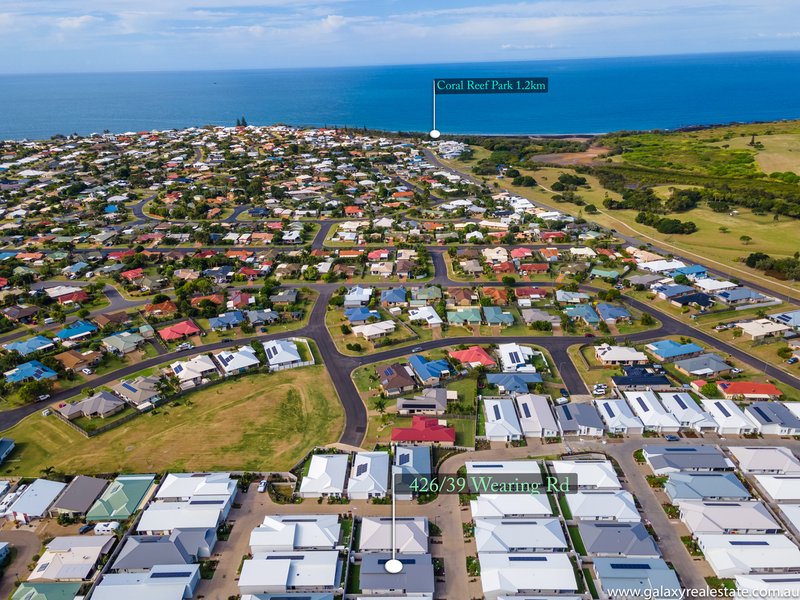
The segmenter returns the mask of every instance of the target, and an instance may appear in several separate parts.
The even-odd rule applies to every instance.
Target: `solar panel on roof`
[[[398,464],[402,466],[403,465],[407,464],[410,460],[410,454],[401,454],[398,458]]]
[[[305,555],[286,555],[272,554],[268,554],[263,558],[266,560],[303,560]]]
[[[495,419],[499,420],[501,417],[500,412],[499,405],[495,404],[493,407],[493,411],[494,413]]]
[[[642,569],[647,570],[651,569],[650,565],[646,563],[610,563],[610,567],[613,569],[638,570]]]
[[[518,353],[515,351],[509,354],[509,356],[510,360],[514,363],[519,363],[520,361]]]
[[[522,403],[521,407],[524,414],[525,418],[531,418],[531,413],[529,407],[527,403]]]
[[[562,407],[563,413],[564,413],[567,420],[572,420],[573,418],[569,409],[569,407],[565,406]]]
[[[675,402],[679,405],[681,409],[686,410],[687,406],[681,398],[680,396],[675,395],[674,398]]]
[[[209,500],[193,499],[189,501],[189,505],[214,505],[225,504],[225,501],[221,500]]]
[[[546,556],[509,556],[508,558],[509,562],[545,562],[548,560]]]
[[[759,540],[754,540],[750,541],[744,540],[746,541],[730,541],[729,544],[735,546],[768,546],[770,542]]]
[[[649,410],[648,406],[647,406],[642,398],[637,398],[637,401],[641,408],[643,412],[648,412]]]
[[[408,558],[397,558],[400,562],[405,565],[411,565],[416,564],[416,559]],[[385,563],[392,559],[388,558],[380,559],[377,561],[378,565],[385,565]]]
[[[609,404],[603,404],[603,406],[605,410],[610,418],[615,418],[615,415]]]
[[[755,406],[751,406],[752,410],[756,412],[759,415],[768,423],[769,423],[773,422],[771,418],[763,411],[761,407]]]
[[[123,387],[129,391],[134,392],[135,392],[138,390],[130,384],[126,382],[122,382],[122,387]]]
[[[732,416],[721,402],[718,401],[714,403],[716,407],[725,417],[729,418]]]
[[[790,577],[786,578],[765,578],[765,581],[776,583],[800,582],[800,577]]]
[[[508,525],[538,525],[539,523],[538,521],[510,520],[501,521],[501,524]]]
[[[150,578],[158,579],[165,578],[184,578],[192,576],[192,572],[182,572],[176,571],[174,572],[154,572],[150,574]]]
[[[365,463],[358,465],[356,469],[356,475],[357,477],[362,475],[367,472],[368,465]]]

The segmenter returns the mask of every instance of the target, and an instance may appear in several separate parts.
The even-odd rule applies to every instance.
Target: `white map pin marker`
[[[403,565],[401,561],[395,558],[389,560],[385,563],[384,567],[387,572],[391,574],[396,574],[402,572]]]
[[[441,136],[441,132],[440,131],[436,129],[432,129],[429,133],[430,137],[433,139],[437,139]]]

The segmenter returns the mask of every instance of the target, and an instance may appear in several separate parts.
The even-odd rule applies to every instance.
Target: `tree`
[[[728,227],[724,226],[720,226],[719,228],[719,232],[725,234],[730,232],[730,230]]]
[[[651,314],[647,313],[643,313],[641,319],[641,324],[645,326],[652,326],[656,323],[655,319]]]
[[[712,382],[707,382],[701,387],[700,391],[704,396],[708,397],[712,397],[716,396],[718,391],[716,385]]]
[[[751,236],[746,235],[742,235],[739,239],[744,245],[748,245],[752,240]]]
[[[18,394],[20,400],[27,403],[38,400],[39,396],[52,393],[52,382],[48,380],[42,380],[40,381],[31,381],[24,384],[20,387]]]
[[[374,409],[378,411],[381,415],[385,414],[388,402],[386,398],[382,396],[377,396],[373,401],[373,405]]]

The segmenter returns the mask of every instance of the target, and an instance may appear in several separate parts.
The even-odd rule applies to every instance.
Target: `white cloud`
[[[80,29],[95,23],[104,21],[100,18],[92,15],[82,15],[80,16],[64,17],[56,20],[56,26],[62,29],[69,30]]]

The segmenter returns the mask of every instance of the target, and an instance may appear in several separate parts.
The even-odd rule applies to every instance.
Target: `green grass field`
[[[224,383],[183,396],[180,402],[166,405],[153,413],[143,415],[124,425],[88,440],[53,416],[43,417],[38,411],[2,434],[16,440],[17,448],[4,466],[5,473],[17,476],[34,476],[49,465],[66,473],[93,473],[216,470],[288,470],[312,447],[337,441],[343,425],[343,410],[324,366],[314,366],[267,375],[259,374]]]

